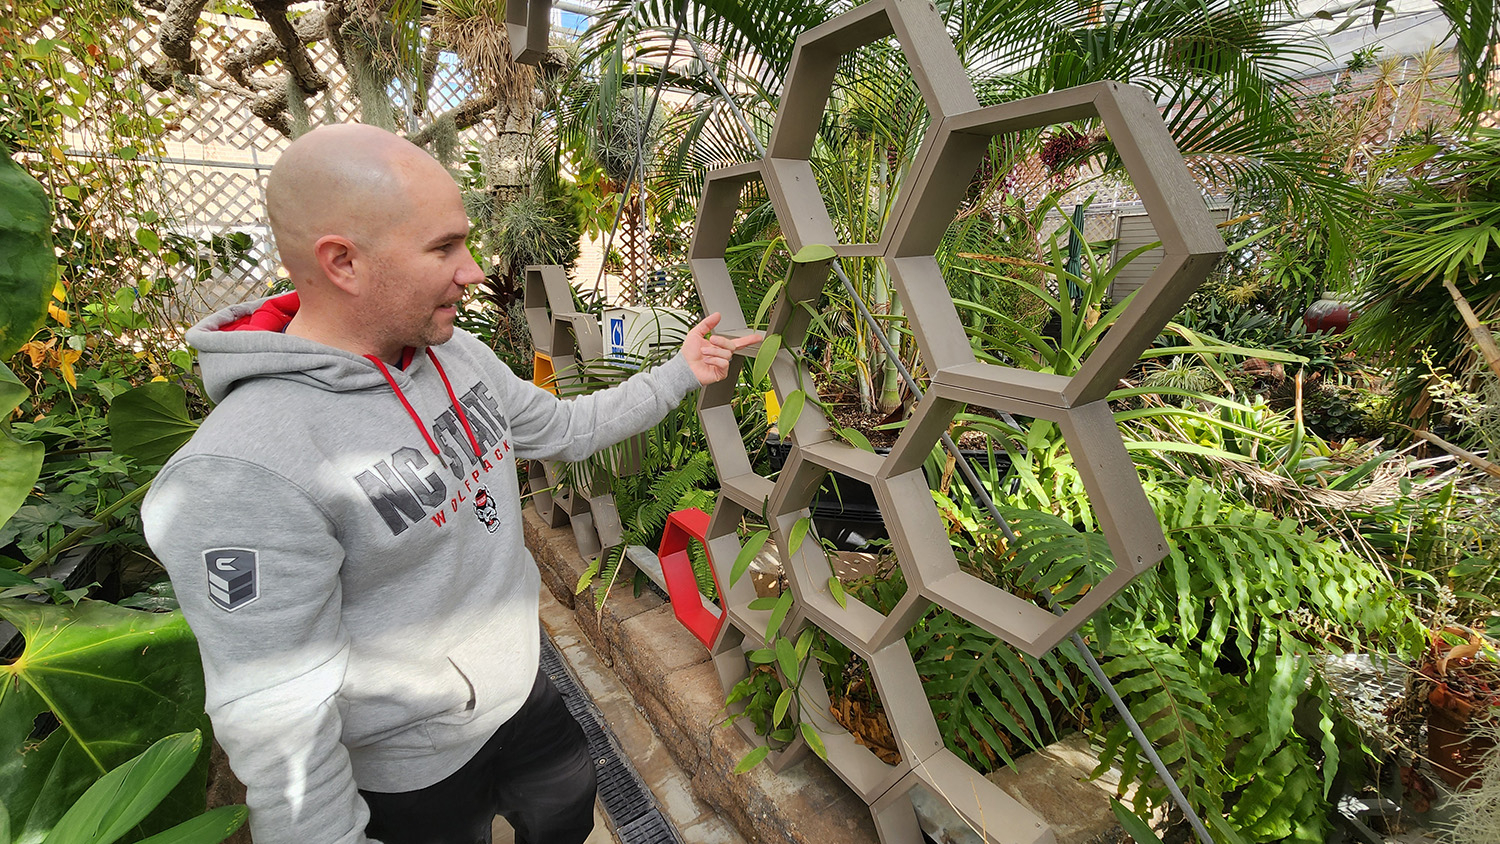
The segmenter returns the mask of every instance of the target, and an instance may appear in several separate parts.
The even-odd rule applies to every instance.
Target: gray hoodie
[[[142,508],[148,541],[169,572],[184,613],[199,640],[211,719],[236,775],[247,785],[251,828],[256,844],[360,844],[369,813],[356,788],[394,793],[427,787],[459,769],[523,703],[538,672],[538,572],[523,542],[515,458],[579,459],[652,426],[698,384],[682,356],[611,389],[566,402],[517,377],[478,340],[459,330],[449,342],[386,372],[368,359],[279,332],[295,308],[294,297],[231,306],[189,330],[210,395],[218,404],[191,441],[164,466]]]

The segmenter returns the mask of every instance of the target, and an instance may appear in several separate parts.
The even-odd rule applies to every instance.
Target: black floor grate
[[[673,827],[661,812],[652,795],[622,751],[598,709],[569,673],[560,653],[544,631],[541,637],[541,665],[561,694],[568,710],[583,728],[596,769],[599,798],[615,829],[622,844],[684,844]]]
[[[626,825],[617,828],[617,833],[621,844],[656,844],[654,842],[675,841],[676,837],[668,822],[659,812],[651,812]]]

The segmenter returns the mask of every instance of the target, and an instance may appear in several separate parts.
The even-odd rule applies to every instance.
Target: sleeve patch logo
[[[204,555],[207,572],[208,590],[211,601],[225,611],[233,612],[258,598],[257,551],[251,549],[224,548],[205,550]]]

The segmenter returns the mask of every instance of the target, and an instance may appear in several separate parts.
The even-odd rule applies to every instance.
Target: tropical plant
[[[88,600],[69,607],[12,599],[0,601],[0,617],[16,626],[25,640],[25,649],[13,663],[0,667],[6,681],[0,689],[0,746],[6,749],[0,769],[0,802],[7,808],[15,841],[40,841],[95,782],[167,734],[208,729],[196,642],[180,613],[153,614]],[[152,834],[204,812],[208,754],[193,743],[192,774],[171,785],[153,813],[140,822],[140,830]]]
[[[668,412],[659,424],[642,434],[578,462],[559,466],[559,485],[591,495],[611,494],[623,528],[621,542],[592,560],[574,588],[578,594],[593,586],[596,609],[604,607],[631,545],[657,546],[670,513],[685,508],[711,509],[717,495],[717,480],[695,404],[689,400]],[[669,352],[658,352],[580,363],[577,370],[582,386],[561,390],[564,396],[595,390],[618,383],[641,369],[664,362]],[[702,550],[695,542],[689,556],[701,591],[714,598],[712,574]]]
[[[157,741],[139,755],[123,763],[95,782],[64,814],[41,842],[45,844],[111,844],[134,830],[189,771],[200,754],[202,734],[195,730],[165,737]],[[216,844],[237,830],[248,816],[245,806],[223,806],[185,821],[171,828],[141,840],[141,844]],[[0,841],[26,841],[25,829],[20,839],[12,839],[9,813],[0,805]]]
[[[726,698],[725,709],[742,702],[742,709],[724,720],[727,725],[740,718],[749,718],[758,734],[766,737],[768,743],[755,746],[740,759],[733,770],[736,774],[748,772],[767,758],[771,752],[785,749],[800,736],[820,758],[827,759],[826,749],[814,726],[802,718],[801,680],[813,661],[835,662],[834,656],[815,648],[816,629],[803,626],[794,643],[780,628],[793,603],[789,589],[779,596],[759,598],[750,603],[748,609],[770,612],[766,647],[748,650],[744,655],[750,670],[746,677],[732,687]]]
[[[1360,288],[1367,305],[1351,330],[1353,341],[1371,357],[1384,357],[1397,369],[1416,370],[1423,352],[1449,373],[1468,372],[1481,359],[1500,375],[1500,354],[1477,315],[1500,312],[1500,169],[1500,130],[1479,129],[1471,136],[1456,140],[1449,150],[1430,145],[1423,154],[1431,162],[1424,175],[1385,195],[1383,211],[1374,218],[1364,240],[1374,256]],[[1426,417],[1427,403],[1422,401],[1423,383],[1398,380],[1401,397],[1416,417]]]

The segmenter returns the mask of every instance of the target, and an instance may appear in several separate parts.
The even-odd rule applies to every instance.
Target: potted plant
[[[1480,767],[1485,753],[1496,744],[1493,727],[1500,716],[1500,658],[1492,642],[1471,629],[1451,625],[1429,633],[1429,643],[1419,669],[1419,683],[1427,687],[1426,698],[1428,756],[1438,776],[1452,788],[1467,788]]]

